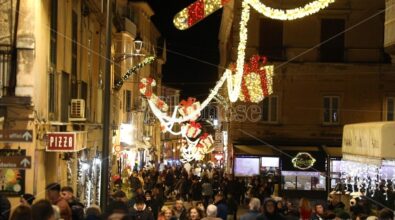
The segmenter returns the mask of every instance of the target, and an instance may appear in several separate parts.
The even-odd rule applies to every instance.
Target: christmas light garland
[[[157,58],[153,56],[150,56],[146,58],[140,63],[139,63],[128,70],[124,76],[115,83],[114,89],[119,90],[122,86],[125,81],[133,74],[135,73],[140,69],[146,65],[149,64],[153,63],[153,61]]]
[[[180,30],[185,30],[189,28],[197,23],[214,12],[218,10],[224,6],[222,5],[224,5],[230,1],[228,0],[198,0],[191,4],[187,7],[183,9],[174,16],[173,22],[176,28]]]
[[[249,3],[257,12],[265,16],[273,19],[284,20],[293,20],[305,17],[306,16],[316,13],[321,10],[325,8],[330,4],[334,2],[336,0],[317,0],[307,4],[303,7],[301,7],[293,9],[284,10],[280,9],[276,9],[269,7],[264,4],[259,1],[261,0],[244,0],[244,1]]]

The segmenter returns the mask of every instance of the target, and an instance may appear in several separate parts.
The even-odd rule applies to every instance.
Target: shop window
[[[326,189],[326,180],[325,173],[318,172],[300,171],[282,171],[281,174],[284,182],[283,187],[284,190],[304,190],[325,191]]]
[[[321,19],[321,38],[320,53],[322,62],[344,62],[345,38],[344,34],[345,26],[345,19]]]
[[[334,124],[338,124],[339,122],[339,97],[337,96],[324,96],[323,99],[323,124],[329,125]]]
[[[332,158],[329,160],[330,164],[330,185],[331,191],[336,189],[335,188],[341,183],[341,160],[337,158]]]
[[[394,120],[395,110],[395,97],[387,97],[386,100],[386,107],[385,118],[386,116],[385,120],[388,121],[394,121],[395,119]]]
[[[277,123],[278,121],[278,97],[276,96],[272,96],[265,98],[263,101],[262,108],[263,106],[262,113],[262,121],[268,123]]]
[[[125,112],[131,112],[132,104],[132,94],[131,90],[125,90],[124,93],[124,98],[125,108]]]

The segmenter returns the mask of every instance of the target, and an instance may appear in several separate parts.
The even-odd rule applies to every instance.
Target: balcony
[[[7,92],[9,85],[11,69],[12,65],[11,64],[11,51],[9,46],[1,46],[0,49],[0,89],[1,87],[0,94],[0,98],[7,96]]]
[[[19,97],[14,95],[15,90],[16,82],[13,82],[12,77],[12,72],[17,72],[12,69],[17,67],[16,63],[12,63],[18,61],[12,59],[12,51],[10,46],[6,45],[0,45],[0,106],[17,105],[31,105],[31,97]]]

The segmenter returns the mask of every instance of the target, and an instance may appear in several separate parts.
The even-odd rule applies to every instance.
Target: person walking
[[[250,199],[249,204],[249,211],[240,217],[240,220],[256,220],[256,217],[260,215],[259,208],[260,210],[261,203],[259,199],[255,197],[254,197]]]
[[[57,183],[51,183],[53,184],[49,184],[46,188],[47,197],[52,204],[58,206],[60,211],[61,218],[62,218],[65,220],[72,220],[72,212],[69,206],[67,201],[63,198],[62,197],[60,193],[61,189],[61,186]]]

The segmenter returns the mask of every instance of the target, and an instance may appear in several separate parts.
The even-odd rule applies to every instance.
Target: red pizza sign
[[[76,147],[76,133],[72,132],[52,132],[47,134],[47,145],[46,149],[47,151],[68,152],[72,152],[77,150]]]

